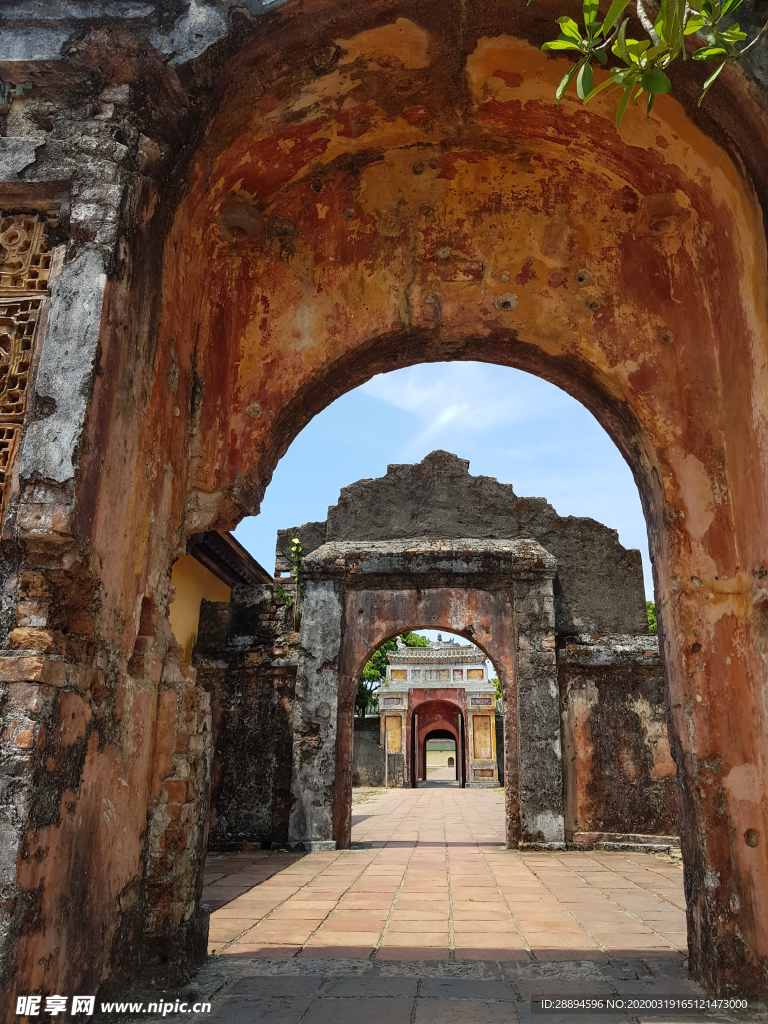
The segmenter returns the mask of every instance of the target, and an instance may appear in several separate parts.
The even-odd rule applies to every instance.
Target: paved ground
[[[354,850],[303,856],[268,852],[208,856],[206,899],[212,909],[211,948],[217,951],[189,987],[171,997],[211,1001],[212,1013],[203,1019],[215,1024],[495,1024],[535,1021],[553,1024],[603,1022],[767,1020],[766,1005],[745,1015],[698,1010],[682,1013],[663,1007],[653,1014],[629,1005],[631,995],[646,999],[701,998],[705,993],[687,978],[682,871],[678,865],[649,854],[516,852],[503,849],[503,796],[500,791],[436,788],[394,791],[357,805],[353,820]],[[624,998],[627,1006],[617,1012],[535,1012],[533,997]]]
[[[223,956],[372,958],[381,959],[598,960],[653,951],[682,960],[686,947],[682,870],[678,865],[646,854],[514,852],[503,848],[503,794],[498,791],[433,788],[394,791],[357,808],[353,818],[354,850],[303,856],[264,853],[209,856],[204,899],[212,909],[210,948]]]

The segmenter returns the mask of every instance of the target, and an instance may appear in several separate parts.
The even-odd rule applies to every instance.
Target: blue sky
[[[273,571],[276,530],[326,518],[328,506],[336,503],[341,488],[359,479],[383,476],[388,464],[417,462],[434,449],[446,450],[470,461],[470,474],[496,476],[500,482],[513,484],[517,495],[545,497],[561,515],[588,516],[618,530],[622,545],[642,551],[647,597],[653,598],[646,529],[637,489],[627,464],[603,429],[585,408],[557,387],[522,371],[480,363],[428,363],[379,375],[336,401],[308,424],[279,463],[263,501],[261,515],[243,520],[235,532],[239,540],[269,571]]]

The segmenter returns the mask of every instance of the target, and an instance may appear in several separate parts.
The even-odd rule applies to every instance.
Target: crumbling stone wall
[[[210,695],[198,685],[195,670],[182,664],[165,666],[160,688],[156,728],[153,791],[157,795],[150,806],[144,874],[147,907],[143,922],[143,933],[136,938],[144,947],[136,950],[136,956],[154,965],[160,976],[179,984],[189,979],[192,967],[201,965],[207,957],[208,910],[200,904],[205,847],[207,805],[204,796],[210,772],[212,747]],[[133,908],[138,902],[137,886],[126,892],[122,898],[127,908]],[[160,937],[174,935],[173,943]]]
[[[583,635],[572,639],[557,652],[563,736],[566,836],[570,843],[584,846],[632,835],[635,843],[649,842],[642,836],[677,837],[678,830],[674,783],[676,771],[668,740],[663,676],[656,637],[606,636],[598,638]]]
[[[295,582],[286,581],[277,600],[271,586],[253,588],[235,587],[230,604],[202,603],[198,643],[193,654],[199,680],[211,701],[213,721],[213,750],[208,821],[208,849],[242,849],[250,845],[285,845],[288,838],[288,821],[291,804],[291,774],[298,634],[295,599]]]
[[[499,484],[494,478],[469,475],[469,463],[447,452],[433,452],[417,465],[390,465],[385,476],[375,480],[361,480],[342,489],[338,503],[329,508],[326,523],[312,523],[278,532],[276,568],[289,570],[291,538],[298,536],[307,555],[326,541],[381,540],[417,537],[533,538],[556,558],[555,599],[556,629],[561,633],[595,632],[608,633],[647,633],[647,625],[641,556],[638,550],[627,550],[619,543],[617,532],[589,518],[560,517],[544,498],[518,498],[512,485]]]

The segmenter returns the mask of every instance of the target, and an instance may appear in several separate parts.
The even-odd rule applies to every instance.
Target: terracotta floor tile
[[[366,804],[353,818],[353,840],[372,844],[364,850],[303,855],[277,855],[264,851],[209,856],[204,897],[215,909],[211,921],[211,949],[223,944],[237,956],[296,956],[303,945],[301,956],[369,958],[386,926],[382,947],[375,952],[375,959],[447,959],[450,924],[456,959],[524,959],[528,957],[513,918],[517,919],[538,960],[607,959],[600,944],[616,956],[628,949],[636,955],[669,954],[686,946],[682,869],[645,855],[603,851],[588,852],[504,851],[504,795],[488,790],[429,789],[393,791]]]
[[[380,934],[386,922],[386,918],[376,919],[367,918],[357,919],[348,915],[342,917],[335,914],[329,917],[322,926],[323,930],[330,929],[335,931],[356,932],[374,932]]]
[[[464,947],[456,946],[454,952],[455,959],[460,960],[464,959],[471,960],[496,961],[526,961],[531,959],[530,955],[524,948],[516,949],[511,948],[507,949],[494,947]]]
[[[303,945],[315,929],[315,925],[297,926],[293,923],[286,922],[273,925],[268,923],[256,925],[248,934],[254,942],[273,943],[281,943],[287,945]]]
[[[396,919],[393,917],[387,929],[387,934],[396,933],[421,932],[443,932],[448,933],[448,920],[441,921],[437,921],[433,919],[411,920]]]
[[[219,955],[226,957],[253,958],[292,958],[300,951],[300,946],[289,946],[282,944],[248,943],[238,943],[229,947]]]
[[[373,959],[380,960],[388,959],[408,961],[433,960],[448,960],[450,951],[446,943],[443,947],[405,946],[392,945],[379,947]]]
[[[454,946],[468,947],[487,948],[493,946],[497,948],[524,948],[524,944],[518,933],[507,933],[490,935],[480,932],[456,932],[454,936]]]
[[[297,917],[303,915],[307,917],[323,917],[339,906],[338,902],[301,901],[297,902],[292,900],[281,905],[272,911],[272,917],[279,916],[290,916]]]
[[[321,943],[306,945],[298,954],[298,958],[360,959],[369,959],[375,949],[374,945],[365,946],[349,945],[325,945]]]
[[[401,909],[396,907],[391,916],[391,921],[414,921],[423,920],[448,921],[449,917],[449,910],[419,911]]]
[[[322,928],[312,938],[307,945],[346,946],[366,946],[372,948],[378,944],[380,936],[380,931],[370,931],[364,932],[341,930],[335,930]]]
[[[448,931],[432,932],[391,932],[387,930],[381,943],[381,947],[402,945],[431,947],[440,946],[448,946]]]

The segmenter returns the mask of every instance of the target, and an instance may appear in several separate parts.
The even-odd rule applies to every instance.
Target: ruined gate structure
[[[2,651],[3,781],[0,799],[2,989],[28,992],[115,991],[144,965],[181,978],[201,955],[206,916],[196,908],[211,746],[209,697],[167,627],[171,567],[193,533],[228,529],[256,510],[279,457],[310,418],[339,395],[381,371],[425,361],[476,359],[522,368],[560,385],[594,412],[629,462],[640,490],[651,541],[685,868],[691,970],[718,992],[764,989],[768,962],[768,707],[768,670],[766,256],[764,210],[768,194],[766,79],[759,59],[724,72],[700,109],[694,104],[705,69],[684,65],[673,96],[659,96],[649,119],[633,108],[617,130],[612,99],[554,99],[567,59],[539,51],[552,32],[548,0],[526,6],[486,0],[286,0],[168,0],[18,2],[0,10],[0,200],[3,257],[0,299],[9,385],[3,405]]]
[[[469,638],[492,658],[504,690],[504,748],[508,846],[579,847],[621,842],[657,849],[677,833],[674,793],[675,763],[671,760],[664,709],[664,686],[656,637],[648,635],[640,554],[622,547],[615,532],[590,519],[559,516],[543,498],[522,498],[492,478],[471,476],[467,461],[437,450],[417,465],[391,465],[384,477],[346,486],[324,522],[278,531],[275,585],[236,588],[229,604],[203,603],[194,662],[198,682],[211,697],[213,761],[208,817],[208,848],[239,849],[245,844],[290,845],[314,850],[350,845],[354,698],[363,665],[384,640],[418,626],[451,630]],[[297,581],[291,548],[297,540],[304,553]],[[412,738],[412,720],[404,720],[406,763]]]
[[[350,846],[354,699],[364,662],[385,639],[419,625],[441,626],[476,640],[492,659],[500,674],[505,697],[505,760],[507,845],[531,844],[564,848],[563,787],[554,633],[553,581],[556,565],[553,557],[532,539],[473,540],[440,538],[413,540],[327,543],[305,558],[306,591],[303,603],[296,698],[303,721],[294,749],[294,806],[291,813],[290,838],[312,848],[327,845]]]
[[[292,568],[291,545],[297,538],[305,555],[300,572],[304,593],[298,639],[290,841],[308,846],[349,845],[354,699],[363,664],[385,639],[416,627],[444,628],[465,636],[484,649],[498,671],[504,695],[504,763],[508,845],[564,846],[618,838],[614,835],[663,836],[676,832],[672,785],[675,767],[670,757],[663,706],[663,682],[654,637],[648,636],[640,553],[622,548],[615,532],[589,519],[560,517],[544,499],[517,497],[512,487],[487,477],[472,477],[466,461],[438,450],[416,465],[394,465],[381,479],[360,481],[345,488],[325,521],[278,532],[276,572]],[[227,754],[234,764],[243,765],[240,747]],[[411,743],[410,724],[406,723],[405,749]]]

